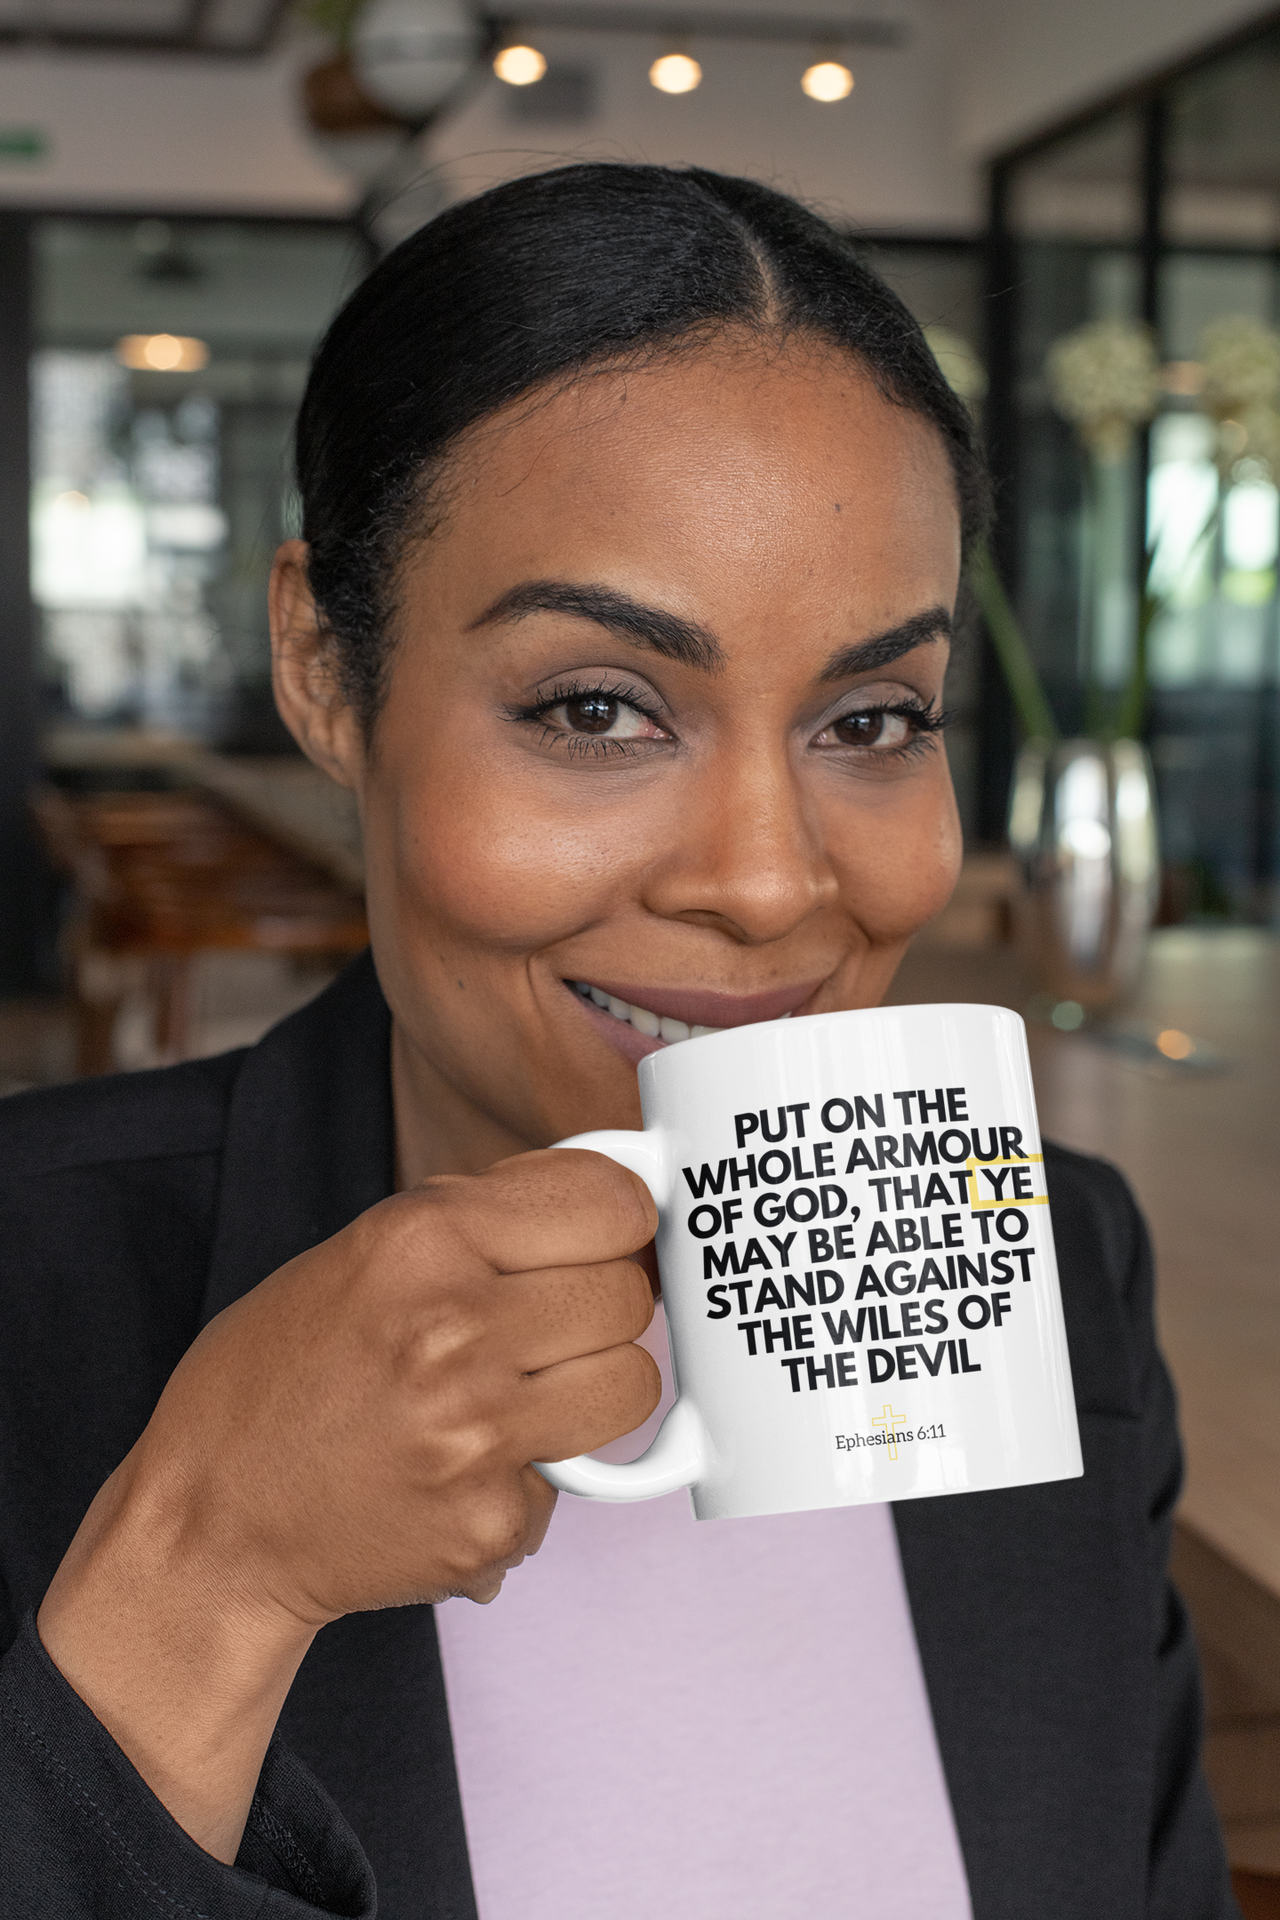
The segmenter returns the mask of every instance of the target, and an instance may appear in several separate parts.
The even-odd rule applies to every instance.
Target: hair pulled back
[[[674,349],[681,340],[732,327],[774,336],[805,335],[842,347],[862,362],[885,395],[934,424],[951,460],[966,548],[986,523],[988,488],[969,413],[943,377],[915,319],[840,233],[792,199],[755,182],[699,169],[600,163],[571,166],[511,181],[446,211],[397,247],[346,301],[317,352],[297,424],[296,463],[312,591],[335,647],[344,689],[368,725],[376,714],[384,683],[396,563],[434,469],[461,433],[529,391],[599,365]]]

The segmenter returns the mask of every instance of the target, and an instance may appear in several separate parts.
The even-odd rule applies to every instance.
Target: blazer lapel
[[[904,1502],[894,1509],[901,1556],[934,1722],[969,1882],[975,1920],[1079,1920],[1128,1920],[1145,1911],[1150,1784],[1151,1652],[1145,1641],[1151,1581],[1143,1559],[1145,1519],[1130,1509],[1141,1472],[1138,1422],[1120,1416],[1081,1412],[1084,1478],[1036,1486]]]
[[[235,1084],[226,1130],[218,1223],[202,1315],[202,1325],[291,1258],[335,1233],[394,1189],[394,1150],[389,1067],[390,1021],[369,954],[364,954],[312,1003],[273,1029],[246,1057]]]
[[[394,1145],[390,1082],[390,1018],[368,953],[311,1004],[276,1028],[246,1055],[233,1092],[224,1145],[221,1202],[202,1314],[202,1326],[287,1261],[330,1236],[394,1190]],[[279,1722],[281,1736],[326,1786],[360,1839],[377,1877],[380,1920],[475,1920],[475,1906],[433,1611],[424,1605],[346,1617],[320,1633],[299,1672]]]

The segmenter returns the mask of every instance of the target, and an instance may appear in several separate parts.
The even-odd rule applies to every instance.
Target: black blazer
[[[93,1495],[143,1428],[169,1373],[202,1324],[295,1254],[332,1234],[393,1187],[387,1012],[368,956],[253,1049],[160,1072],[95,1080],[0,1101],[0,1636],[0,1913],[24,1920],[136,1920],[144,1914],[234,1920],[374,1913],[382,1920],[474,1920],[475,1910],[433,1615],[421,1606],[345,1619],[320,1634],[286,1702],[237,1868],[217,1864],[179,1830],[43,1653],[29,1620]],[[1123,1180],[1111,1167],[1052,1147],[1045,1155],[1086,1466],[1082,1480],[905,1503],[894,1511],[913,1616],[977,1920],[1214,1920],[1237,1914],[1199,1765],[1200,1711],[1196,1658],[1184,1611],[1164,1572],[1180,1460],[1171,1387],[1155,1347],[1148,1240]]]

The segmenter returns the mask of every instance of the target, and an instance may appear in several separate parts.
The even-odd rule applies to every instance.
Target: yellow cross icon
[[[872,1424],[884,1430],[888,1439],[888,1457],[892,1460],[896,1460],[898,1456],[896,1440],[894,1429],[901,1424],[903,1417],[895,1415],[890,1404],[886,1402],[882,1408],[882,1414],[872,1417]]]

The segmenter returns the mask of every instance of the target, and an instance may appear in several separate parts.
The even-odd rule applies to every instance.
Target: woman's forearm
[[[178,1824],[208,1853],[229,1865],[236,1859],[266,1750],[286,1695],[316,1629],[279,1608],[246,1598],[226,1569],[214,1565],[163,1496],[141,1490],[131,1454],[95,1499],[47,1593],[36,1623],[49,1656]]]
[[[481,1175],[436,1182],[383,1203],[270,1276],[205,1327],[173,1372],[141,1438],[93,1502],[48,1592],[36,1623],[48,1655],[181,1827],[217,1860],[235,1861],[268,1743],[298,1667],[318,1629],[347,1613],[466,1594],[491,1599],[507,1570],[540,1545],[556,1495],[529,1462],[586,1452],[637,1426],[657,1404],[656,1367],[634,1343],[653,1313],[650,1282],[627,1256],[653,1237],[653,1204],[639,1179],[595,1153],[543,1152],[521,1156]]]

